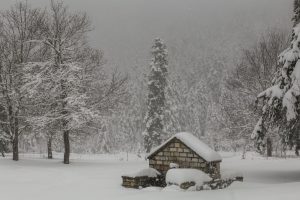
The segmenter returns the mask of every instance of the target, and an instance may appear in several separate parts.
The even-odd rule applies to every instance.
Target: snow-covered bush
[[[196,169],[188,169],[181,168],[177,169],[169,169],[166,175],[166,181],[167,185],[175,185],[183,187],[186,183],[189,183],[191,187],[192,186],[194,185],[194,186],[198,187],[202,186],[204,182],[207,182],[212,180],[208,175],[201,171]]]

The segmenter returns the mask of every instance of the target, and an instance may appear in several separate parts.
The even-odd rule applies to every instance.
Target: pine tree
[[[300,0],[294,0],[294,15],[292,19],[294,27],[295,26],[300,22]]]
[[[176,77],[174,81],[174,77],[168,80],[168,84],[166,90],[166,94],[165,92],[166,97],[165,108],[164,119],[163,124],[164,122],[164,129],[165,135],[163,135],[162,139],[165,140],[173,135],[174,133],[179,132],[182,130],[180,122],[180,116],[181,118],[180,109],[180,98],[184,95],[177,86],[177,81],[180,82],[179,77]]]
[[[161,142],[161,136],[163,132],[163,121],[165,106],[165,90],[167,83],[168,64],[167,57],[167,53],[166,46],[161,39],[155,39],[152,47],[152,51],[151,53],[153,58],[150,67],[150,73],[148,77],[149,81],[148,82],[148,89],[147,112],[145,118],[146,129],[144,133],[144,143],[146,151],[149,152],[153,146],[159,145]]]
[[[300,0],[294,0],[294,17],[292,19],[294,28],[297,24],[299,24],[300,22]],[[296,134],[295,131],[297,132],[297,128],[293,130],[294,132],[292,135],[292,138],[294,139],[289,139],[291,144],[292,143],[294,142],[291,142],[291,140],[294,141],[295,145],[295,152],[297,156],[299,156],[300,144],[300,138],[299,134]]]
[[[268,127],[277,127],[283,143],[286,146],[296,146],[296,153],[298,156],[299,145],[297,145],[299,142],[300,112],[299,108],[300,102],[300,50],[300,30],[299,17],[298,19],[300,1],[294,1],[294,7],[295,14],[293,19],[294,23],[291,45],[279,55],[278,70],[272,82],[272,86],[258,95],[258,100],[262,100],[263,104],[262,111],[262,115],[254,129],[251,137],[256,140],[257,147],[259,151],[262,151],[265,146],[265,139]]]

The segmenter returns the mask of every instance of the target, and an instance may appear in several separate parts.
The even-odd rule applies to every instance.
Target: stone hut
[[[206,173],[210,175],[213,179],[220,178],[220,170],[221,156],[216,152],[196,137],[190,133],[183,132],[176,134],[159,146],[152,151],[147,157],[149,161],[149,167],[153,168],[165,175],[169,168],[175,166],[181,168],[192,168],[201,170]]]

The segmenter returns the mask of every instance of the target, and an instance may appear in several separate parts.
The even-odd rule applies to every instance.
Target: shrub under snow
[[[169,185],[177,185],[179,186],[184,183],[190,182],[194,182],[196,186],[200,186],[203,185],[204,182],[211,181],[211,179],[208,175],[201,171],[196,169],[185,169],[181,168],[177,169],[169,169],[166,175],[166,183]]]

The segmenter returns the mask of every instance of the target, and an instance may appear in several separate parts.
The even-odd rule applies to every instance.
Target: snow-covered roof
[[[199,139],[192,134],[190,133],[185,132],[181,132],[176,134],[170,138],[162,144],[152,150],[147,157],[148,158],[156,153],[163,147],[168,143],[175,138],[179,140],[188,147],[192,150],[197,154],[208,162],[217,161],[221,161],[222,159],[220,155],[215,151],[208,146]]]

